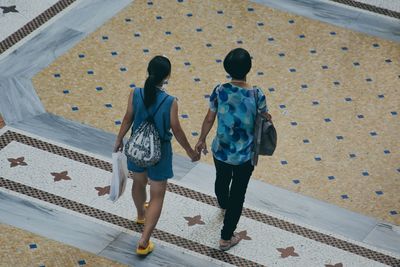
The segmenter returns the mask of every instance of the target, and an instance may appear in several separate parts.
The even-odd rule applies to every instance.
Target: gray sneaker
[[[219,242],[219,247],[222,251],[226,251],[230,249],[232,247],[236,245],[241,241],[241,237],[238,235],[233,235],[229,241],[223,240],[221,239]]]

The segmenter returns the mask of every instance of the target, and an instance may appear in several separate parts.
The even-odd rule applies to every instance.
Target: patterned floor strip
[[[400,19],[400,13],[395,11],[383,8],[368,4],[356,1],[350,0],[331,0],[331,1],[343,4],[354,7],[372,12],[383,15],[395,18]]]
[[[392,266],[400,266],[400,260],[376,251],[356,245],[346,241],[276,218],[248,208],[244,208],[243,216],[316,241],[332,246],[375,261]],[[78,203],[74,201],[39,190],[4,178],[0,178],[0,186],[24,194],[85,214],[135,231],[140,232],[141,228],[125,218]],[[0,149],[2,149],[11,142],[15,141],[61,156],[101,169],[111,172],[111,163],[89,156],[46,142],[18,133],[11,131],[6,131],[0,138]],[[234,264],[243,263],[246,261],[246,266],[253,266],[254,263],[233,255],[226,255],[215,249],[157,229],[154,234],[155,238],[172,243],[219,260]],[[216,198],[178,185],[169,183],[168,187],[168,191],[212,206],[217,206]]]
[[[24,38],[44,24],[52,18],[77,0],[61,0],[46,10],[34,19],[32,20],[17,31],[12,34],[2,41],[0,43],[0,55]]]

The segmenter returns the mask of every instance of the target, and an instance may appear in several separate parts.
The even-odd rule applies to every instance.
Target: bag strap
[[[257,87],[254,91],[255,104],[256,108],[256,114],[258,114],[258,89]]]
[[[166,100],[168,97],[168,95],[166,95],[156,109],[152,116],[154,118],[156,114],[159,110],[162,105]],[[140,94],[143,102],[144,105],[145,103],[144,102],[144,98],[142,92],[142,90],[140,90]],[[147,112],[148,116],[150,116],[148,111],[145,105],[143,106],[145,106],[146,114]]]

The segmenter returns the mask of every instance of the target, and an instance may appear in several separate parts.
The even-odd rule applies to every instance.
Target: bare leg
[[[146,248],[151,235],[159,219],[161,212],[163,204],[167,183],[167,181],[156,181],[152,180],[150,184],[150,199],[149,206],[146,212],[146,221],[142,235],[139,241],[139,246],[142,248]]]
[[[135,173],[134,176],[134,181],[132,187],[132,197],[136,207],[137,211],[137,219],[141,219],[140,220],[145,218],[145,213],[144,204],[146,200],[147,196],[146,192],[146,188],[148,180],[146,171],[142,173]]]

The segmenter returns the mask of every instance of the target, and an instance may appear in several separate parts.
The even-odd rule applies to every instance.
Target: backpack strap
[[[154,117],[159,110],[162,105],[166,100],[168,97],[168,95],[166,95],[163,99],[159,105],[156,109],[154,113],[151,117],[154,118]],[[143,102],[144,103],[144,98],[142,92],[142,90],[140,90],[140,94]],[[150,117],[149,113],[145,105],[144,104],[145,108],[146,112],[148,115],[148,117]]]

